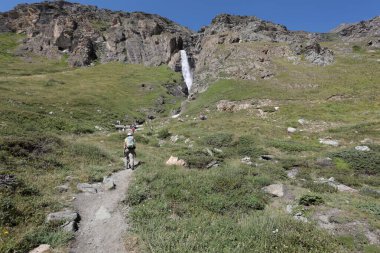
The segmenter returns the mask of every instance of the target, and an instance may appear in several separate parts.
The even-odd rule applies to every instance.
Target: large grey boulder
[[[80,217],[78,213],[74,211],[70,210],[66,210],[58,212],[48,214],[46,218],[46,222],[49,223],[70,222],[74,221],[75,222],[79,221]]]
[[[270,194],[275,197],[283,197],[285,192],[285,188],[283,184],[273,184],[262,188],[263,191],[269,194]]]

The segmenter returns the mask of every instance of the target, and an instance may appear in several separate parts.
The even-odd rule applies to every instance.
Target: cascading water
[[[189,63],[186,51],[184,50],[182,50],[180,51],[181,55],[182,71],[183,77],[184,79],[188,89],[189,94],[190,92],[192,87],[193,81],[193,79]]]

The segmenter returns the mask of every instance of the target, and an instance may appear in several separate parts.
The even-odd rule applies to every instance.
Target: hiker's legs
[[[129,163],[129,154],[128,150],[125,150],[124,154],[125,158],[125,161],[124,165],[125,169],[128,169]]]
[[[134,170],[134,152],[129,152],[128,159],[129,163],[129,167],[133,170]]]

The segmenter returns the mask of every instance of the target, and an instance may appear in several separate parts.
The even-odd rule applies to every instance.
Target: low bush
[[[188,151],[181,152],[179,156],[180,158],[185,160],[189,168],[195,168],[202,169],[204,168],[214,160],[214,157],[211,156],[206,152],[202,150],[186,150]]]
[[[232,145],[233,137],[233,135],[228,133],[214,133],[203,138],[203,144],[210,146],[215,148],[228,147]]]
[[[305,194],[307,195],[304,195],[300,198],[299,203],[301,205],[308,206],[315,205],[319,205],[324,203],[324,201],[321,196],[315,195]]]
[[[15,206],[14,201],[11,197],[8,196],[4,197],[0,195],[1,199],[0,204],[0,226],[13,226],[17,225],[19,221],[18,219],[21,217],[21,213],[19,212]]]
[[[333,157],[342,159],[349,164],[351,168],[355,170],[357,173],[369,175],[379,175],[380,173],[380,152],[372,151],[365,151],[349,150],[345,150],[343,151],[331,154],[332,158]]]
[[[307,181],[303,183],[302,186],[309,189],[314,192],[319,193],[333,193],[337,192],[337,189],[334,187],[328,184],[324,183],[316,183],[311,181]]]
[[[171,134],[168,129],[164,128],[165,129],[160,129],[162,130],[158,131],[157,135],[159,139],[166,139],[170,137],[171,135]]]
[[[236,150],[238,155],[241,156],[248,156],[252,158],[256,158],[263,154],[264,152],[262,148],[258,147],[258,145],[256,141],[253,136],[241,136],[238,140],[236,146]]]
[[[318,145],[314,145],[302,143],[294,141],[286,140],[276,140],[271,142],[271,146],[272,146],[281,150],[281,151],[288,152],[292,153],[293,152],[314,151],[318,151],[320,147]]]

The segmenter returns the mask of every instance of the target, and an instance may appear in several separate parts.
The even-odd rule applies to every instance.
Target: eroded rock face
[[[375,38],[380,39],[380,16],[378,16],[374,18],[367,21],[362,21],[358,23],[352,24],[343,24],[332,30],[331,32],[334,33],[338,34],[343,40],[351,42],[355,42],[359,41],[368,40],[368,42],[370,42],[369,38]],[[375,39],[371,44],[375,42],[377,41]]]
[[[125,13],[99,9],[93,6],[88,6],[59,1],[46,2],[28,5],[18,5],[14,10],[0,15],[0,32],[10,31],[18,33],[25,33],[27,37],[20,51],[27,51],[54,58],[58,58],[65,54],[69,54],[69,63],[74,66],[86,66],[97,60],[101,62],[117,61],[155,66],[169,63],[174,55],[183,48],[185,43],[191,35],[191,31],[168,20],[159,16],[141,13]]]
[[[322,48],[318,43],[319,35],[311,33],[288,31],[286,27],[253,17],[223,14],[215,17],[210,25],[203,28],[198,32],[193,32],[188,29],[160,16],[142,13],[115,12],[98,8],[93,6],[88,6],[61,1],[18,5],[15,9],[9,12],[0,14],[0,32],[8,31],[27,34],[26,38],[18,53],[32,52],[52,58],[59,58],[67,54],[69,63],[73,66],[86,66],[96,61],[103,63],[114,61],[152,66],[166,64],[175,71],[181,71],[181,59],[179,51],[183,49],[187,51],[190,66],[194,73],[195,78],[192,93],[201,92],[207,89],[209,84],[219,79],[233,79],[256,80],[273,78],[277,73],[277,66],[272,60],[278,58],[293,59],[298,63],[301,54],[305,55],[305,59],[315,65],[327,65],[332,63],[334,58],[332,51],[326,48]]]

